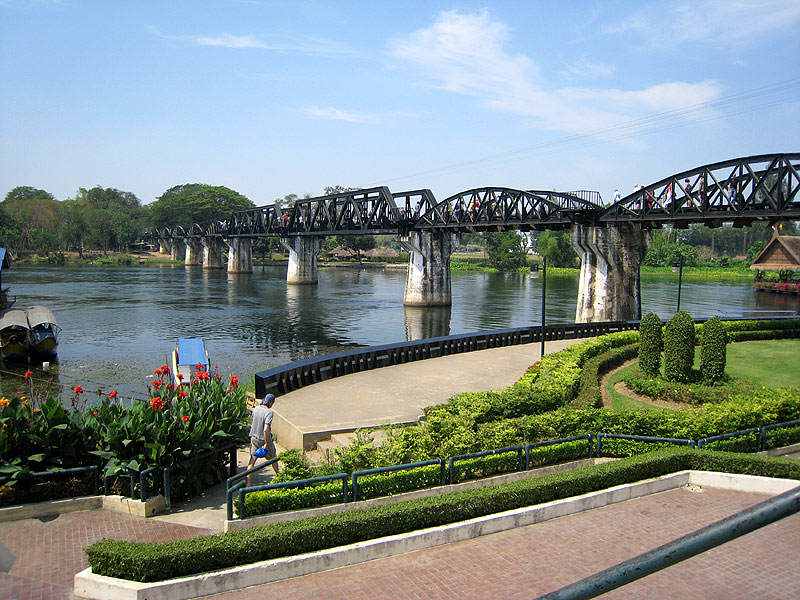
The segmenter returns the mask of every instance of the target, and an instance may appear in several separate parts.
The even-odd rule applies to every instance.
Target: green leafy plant
[[[660,375],[661,365],[661,353],[664,349],[664,345],[662,331],[662,321],[656,314],[651,312],[644,317],[640,324],[639,366],[644,373],[652,376],[656,376]]]
[[[689,381],[694,358],[695,334],[695,328],[691,317],[686,311],[680,311],[666,324],[664,332],[664,377],[671,381],[685,382]]]
[[[700,368],[704,382],[710,382],[720,381],[725,376],[726,354],[726,347],[728,339],[727,332],[718,318],[714,317],[705,323],[702,330],[701,343],[701,363]]]

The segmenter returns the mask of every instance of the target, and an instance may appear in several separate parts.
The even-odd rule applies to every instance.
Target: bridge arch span
[[[675,174],[635,191],[609,207],[598,218],[599,223],[634,222],[656,226],[671,222],[677,227],[685,227],[691,222],[704,222],[712,226],[719,226],[723,222],[732,221],[734,225],[745,226],[756,220],[800,219],[800,153],[757,155],[737,158],[701,166]]]

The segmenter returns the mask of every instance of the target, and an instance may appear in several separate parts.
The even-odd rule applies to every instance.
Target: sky
[[[179,183],[202,183],[229,186],[262,207],[287,194],[321,196],[324,186],[372,187],[386,184],[393,192],[429,188],[439,200],[474,187],[499,186],[521,189],[598,190],[608,202],[617,187],[623,193],[695,166],[752,154],[800,151],[800,0],[605,2],[286,1],[248,0],[138,2],[0,0],[0,195],[21,184],[45,189],[61,201],[95,185],[133,192],[145,205]]]

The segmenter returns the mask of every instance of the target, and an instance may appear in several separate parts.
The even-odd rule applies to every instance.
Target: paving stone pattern
[[[136,541],[164,541],[194,537],[210,532],[206,529],[162,522],[122,514],[103,511],[79,511],[41,519],[27,519],[0,524],[0,541],[17,557],[8,573],[0,573],[0,600],[64,600],[72,598],[74,575],[89,566],[83,549],[103,537]]]
[[[769,496],[710,489],[697,491],[681,488],[501,533],[288,580],[207,597],[216,600],[242,600],[276,598],[283,600],[312,598],[337,599],[439,599],[480,600],[531,599],[609,567],[760,502]],[[795,515],[602,596],[609,599],[764,599],[800,598],[800,515]]]

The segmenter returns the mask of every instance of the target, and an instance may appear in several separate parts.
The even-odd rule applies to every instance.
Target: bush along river
[[[118,390],[121,398],[144,398],[155,368],[169,363],[168,358],[179,337],[203,337],[213,365],[218,365],[223,377],[236,373],[244,384],[251,384],[255,371],[316,355],[362,346],[493,329],[527,326],[541,322],[541,280],[537,275],[466,272],[452,272],[452,308],[412,308],[403,306],[405,270],[351,269],[321,269],[318,286],[286,286],[285,267],[256,267],[252,274],[237,275],[180,266],[83,267],[29,266],[17,265],[3,274],[18,309],[37,304],[51,307],[62,329],[58,349],[58,363],[45,372],[33,367],[35,385],[49,384],[52,393],[68,403],[77,384],[85,390],[84,398],[91,403],[97,390]],[[750,316],[750,311],[799,310],[800,298],[753,291],[752,280],[734,281],[683,281],[680,306],[696,318],[718,316]],[[578,282],[578,272],[547,276],[547,324],[562,324],[574,321]],[[643,315],[651,311],[669,319],[677,309],[677,276],[642,276]],[[28,366],[5,363],[0,370],[0,394],[27,393],[29,387],[22,377]]]

